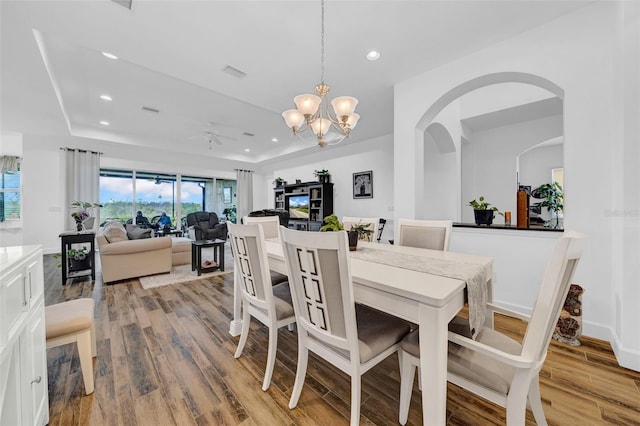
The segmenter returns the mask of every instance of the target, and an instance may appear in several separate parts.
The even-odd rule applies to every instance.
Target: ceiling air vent
[[[132,0],[112,0],[113,2],[122,6],[130,10],[131,10],[132,4]]]
[[[160,112],[158,109],[146,106],[142,106],[141,109],[148,112],[156,113],[156,114]]]
[[[239,79],[243,79],[245,78],[247,74],[239,69],[229,65],[227,65],[222,71],[230,75]]]
[[[243,132],[244,137],[245,136],[249,136],[252,137],[256,135],[248,132]]]

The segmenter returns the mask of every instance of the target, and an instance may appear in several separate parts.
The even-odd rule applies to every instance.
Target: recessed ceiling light
[[[366,54],[366,58],[371,61],[374,61],[380,58],[380,52],[375,50],[371,50]]]
[[[118,57],[117,56],[112,54],[108,52],[102,52],[102,54],[106,57],[110,59],[118,59]]]
[[[112,99],[109,95],[103,94],[104,95],[100,95],[100,98],[105,101],[112,101]]]
[[[278,142],[278,138],[274,137],[270,140],[273,142]]]
[[[250,152],[250,150],[251,149],[247,148],[243,150],[246,152]]]
[[[104,126],[108,126],[111,124],[107,121],[103,120],[98,123]]]

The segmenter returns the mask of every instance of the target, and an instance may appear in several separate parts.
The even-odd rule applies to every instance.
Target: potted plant
[[[551,215],[551,219],[544,224],[545,227],[550,227],[557,228],[559,225],[559,213],[563,208],[563,199],[564,195],[562,186],[556,182],[546,183],[531,191],[531,197],[544,200],[540,202],[534,203],[533,206],[546,207]],[[555,215],[555,224],[553,219]]]
[[[319,179],[317,180],[321,183],[329,183],[330,181],[331,176],[328,170],[327,169],[324,169],[320,170],[314,170],[314,175]]]
[[[334,214],[327,216],[323,219],[323,225],[320,229],[320,231],[337,231],[344,230],[343,224],[339,221],[338,217]]]
[[[357,244],[358,240],[371,241],[371,234],[373,233],[373,229],[367,229],[372,227],[372,224],[370,223],[363,224],[359,222],[357,225],[352,225],[348,232],[349,238],[349,247],[350,251],[355,251],[357,248]]]
[[[484,196],[480,196],[477,200],[475,199],[469,202],[469,206],[473,207],[474,213],[475,223],[478,225],[491,225],[496,212],[501,215],[504,214],[495,207],[490,207],[492,206],[489,202],[485,201]]]
[[[76,227],[77,231],[81,231],[84,229],[89,229],[93,228],[93,223],[95,219],[92,214],[93,209],[96,208],[102,207],[102,204],[96,203],[92,203],[84,201],[75,201],[69,206],[76,210],[71,213],[71,215],[76,223]]]
[[[280,177],[278,177],[274,179],[273,184],[275,184],[277,188],[278,187],[285,185],[286,185],[286,181],[282,178]]]
[[[67,251],[67,260],[69,263],[71,269],[76,270],[80,270],[89,269],[90,265],[89,261],[90,259],[86,256],[89,254],[89,250],[86,246],[82,246],[77,248],[72,248]],[[54,256],[55,259],[61,258],[61,254],[57,252]],[[63,265],[58,262],[57,267],[59,268]]]

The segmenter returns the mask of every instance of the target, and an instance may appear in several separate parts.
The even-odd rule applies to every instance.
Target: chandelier
[[[293,99],[297,109],[291,109],[283,112],[282,115],[288,127],[292,129],[294,134],[304,140],[301,134],[310,128],[317,138],[317,142],[320,147],[324,147],[329,144],[335,144],[339,143],[349,136],[351,130],[355,128],[360,116],[354,112],[358,102],[356,98],[348,96],[337,97],[332,100],[333,114],[329,111],[327,95],[330,89],[324,82],[324,0],[321,1],[321,82],[315,86],[316,95],[310,94],[300,94]]]

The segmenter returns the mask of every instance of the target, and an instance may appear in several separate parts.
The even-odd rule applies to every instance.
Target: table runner
[[[483,265],[454,261],[421,255],[397,252],[393,250],[392,246],[386,247],[382,246],[374,248],[359,246],[357,250],[350,252],[352,258],[384,264],[397,267],[461,280],[465,282],[469,309],[469,321],[472,337],[475,338],[485,320],[487,297],[487,284],[489,271],[487,267]]]

